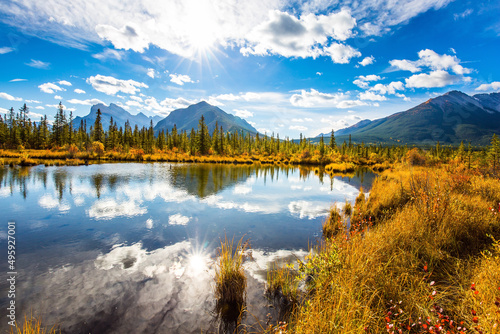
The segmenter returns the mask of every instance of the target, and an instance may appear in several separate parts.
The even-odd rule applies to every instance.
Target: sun
[[[187,6],[185,25],[185,31],[188,39],[193,49],[197,51],[197,53],[205,53],[215,46],[218,38],[219,28],[216,17],[215,17],[213,8],[209,1],[188,1]]]

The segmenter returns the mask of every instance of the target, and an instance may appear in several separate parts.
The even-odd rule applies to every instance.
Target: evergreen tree
[[[331,132],[329,145],[331,149],[335,151],[336,149],[336,142],[333,128],[331,131]]]
[[[104,143],[105,141],[105,135],[102,124],[102,119],[101,121],[102,115],[100,109],[98,109],[97,112],[96,119],[94,123],[92,141],[97,142]]]
[[[202,115],[199,122],[198,129],[198,133],[197,148],[200,154],[204,155],[208,153],[209,146],[208,129],[205,123],[205,119],[203,115]]]

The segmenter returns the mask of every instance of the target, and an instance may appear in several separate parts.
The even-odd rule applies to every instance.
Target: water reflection
[[[5,220],[15,220],[17,228],[19,277],[19,314],[32,309],[50,323],[60,323],[65,333],[181,333],[217,331],[218,325],[213,322],[213,259],[220,237],[226,234],[237,239],[244,235],[251,241],[253,259],[245,264],[248,279],[247,304],[252,315],[265,322],[268,302],[263,295],[263,284],[269,264],[280,258],[304,257],[307,249],[320,235],[322,222],[331,204],[354,200],[361,186],[368,192],[374,175],[363,171],[349,176],[330,177],[311,168],[263,166],[199,165],[157,163],[153,164],[110,164],[70,167],[0,168],[0,193]],[[0,247],[5,247],[6,226],[0,226]],[[247,317],[243,323],[252,326],[254,317]],[[5,263],[0,263],[0,270],[6,272]],[[4,307],[5,299],[0,299],[0,307]]]

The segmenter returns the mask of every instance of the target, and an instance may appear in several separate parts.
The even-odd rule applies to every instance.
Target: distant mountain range
[[[75,117],[73,124],[74,128],[79,128],[82,120],[86,121],[87,131],[94,125],[96,118],[98,109],[102,112],[101,121],[104,130],[107,131],[109,127],[111,119],[117,124],[118,128],[124,128],[127,120],[128,120],[133,130],[136,124],[140,129],[144,126],[149,127],[152,120],[154,125],[163,118],[159,116],[149,117],[142,113],[135,115],[131,114],[121,107],[112,103],[108,106],[101,103],[92,106],[89,114],[83,117]]]
[[[204,101],[203,101],[183,109],[178,109],[173,111],[165,118],[157,123],[154,129],[156,134],[162,130],[170,132],[175,124],[179,132],[185,130],[189,132],[193,127],[196,131],[201,117],[203,115],[210,134],[214,129],[217,122],[219,129],[222,125],[223,130],[227,132],[244,131],[252,134],[256,134],[257,130],[245,120],[237,116],[232,115],[225,112],[219,108],[211,105]]]
[[[93,105],[89,114],[83,117],[76,117],[73,122],[75,129],[80,126],[81,120],[86,120],[87,130],[94,125],[99,108],[102,114],[101,119],[104,131],[108,129],[112,118],[117,124],[118,128],[124,128],[127,119],[133,129],[137,124],[139,128],[150,126],[152,120],[156,135],[162,130],[170,132],[175,124],[179,133],[185,130],[189,133],[193,127],[197,131],[199,120],[203,114],[206,124],[210,133],[214,130],[216,122],[218,127],[222,126],[223,130],[231,132],[242,131],[252,134],[256,134],[257,130],[245,120],[241,118],[227,113],[219,108],[202,101],[189,107],[172,111],[167,117],[163,118],[159,116],[149,117],[141,113],[133,115],[117,105],[112,103],[108,106],[101,104]]]
[[[350,127],[335,131],[335,136],[338,144],[348,139],[349,134],[354,142],[397,144],[426,144],[433,145],[438,141],[443,144],[458,144],[462,141],[478,145],[488,145],[494,132],[500,135],[500,93],[478,94],[471,96],[459,91],[451,91],[445,94],[429,100],[404,112],[400,112],[384,118],[373,120],[363,120]],[[325,140],[331,134],[324,134]]]

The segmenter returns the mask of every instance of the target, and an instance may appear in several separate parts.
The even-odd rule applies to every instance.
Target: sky
[[[94,103],[114,103],[134,114],[159,115],[165,117],[172,111],[204,100],[246,120],[262,133],[279,133],[281,137],[298,138],[300,134],[310,137],[347,127],[363,119],[378,119],[409,108],[454,89],[471,94],[500,92],[500,0],[471,1],[461,0],[315,0],[311,1],[263,0],[170,0],[166,1],[152,0],[2,0],[0,6],[0,114],[13,107],[16,111],[26,103],[33,121],[46,114],[52,120],[59,102],[75,116],[86,116]]]

